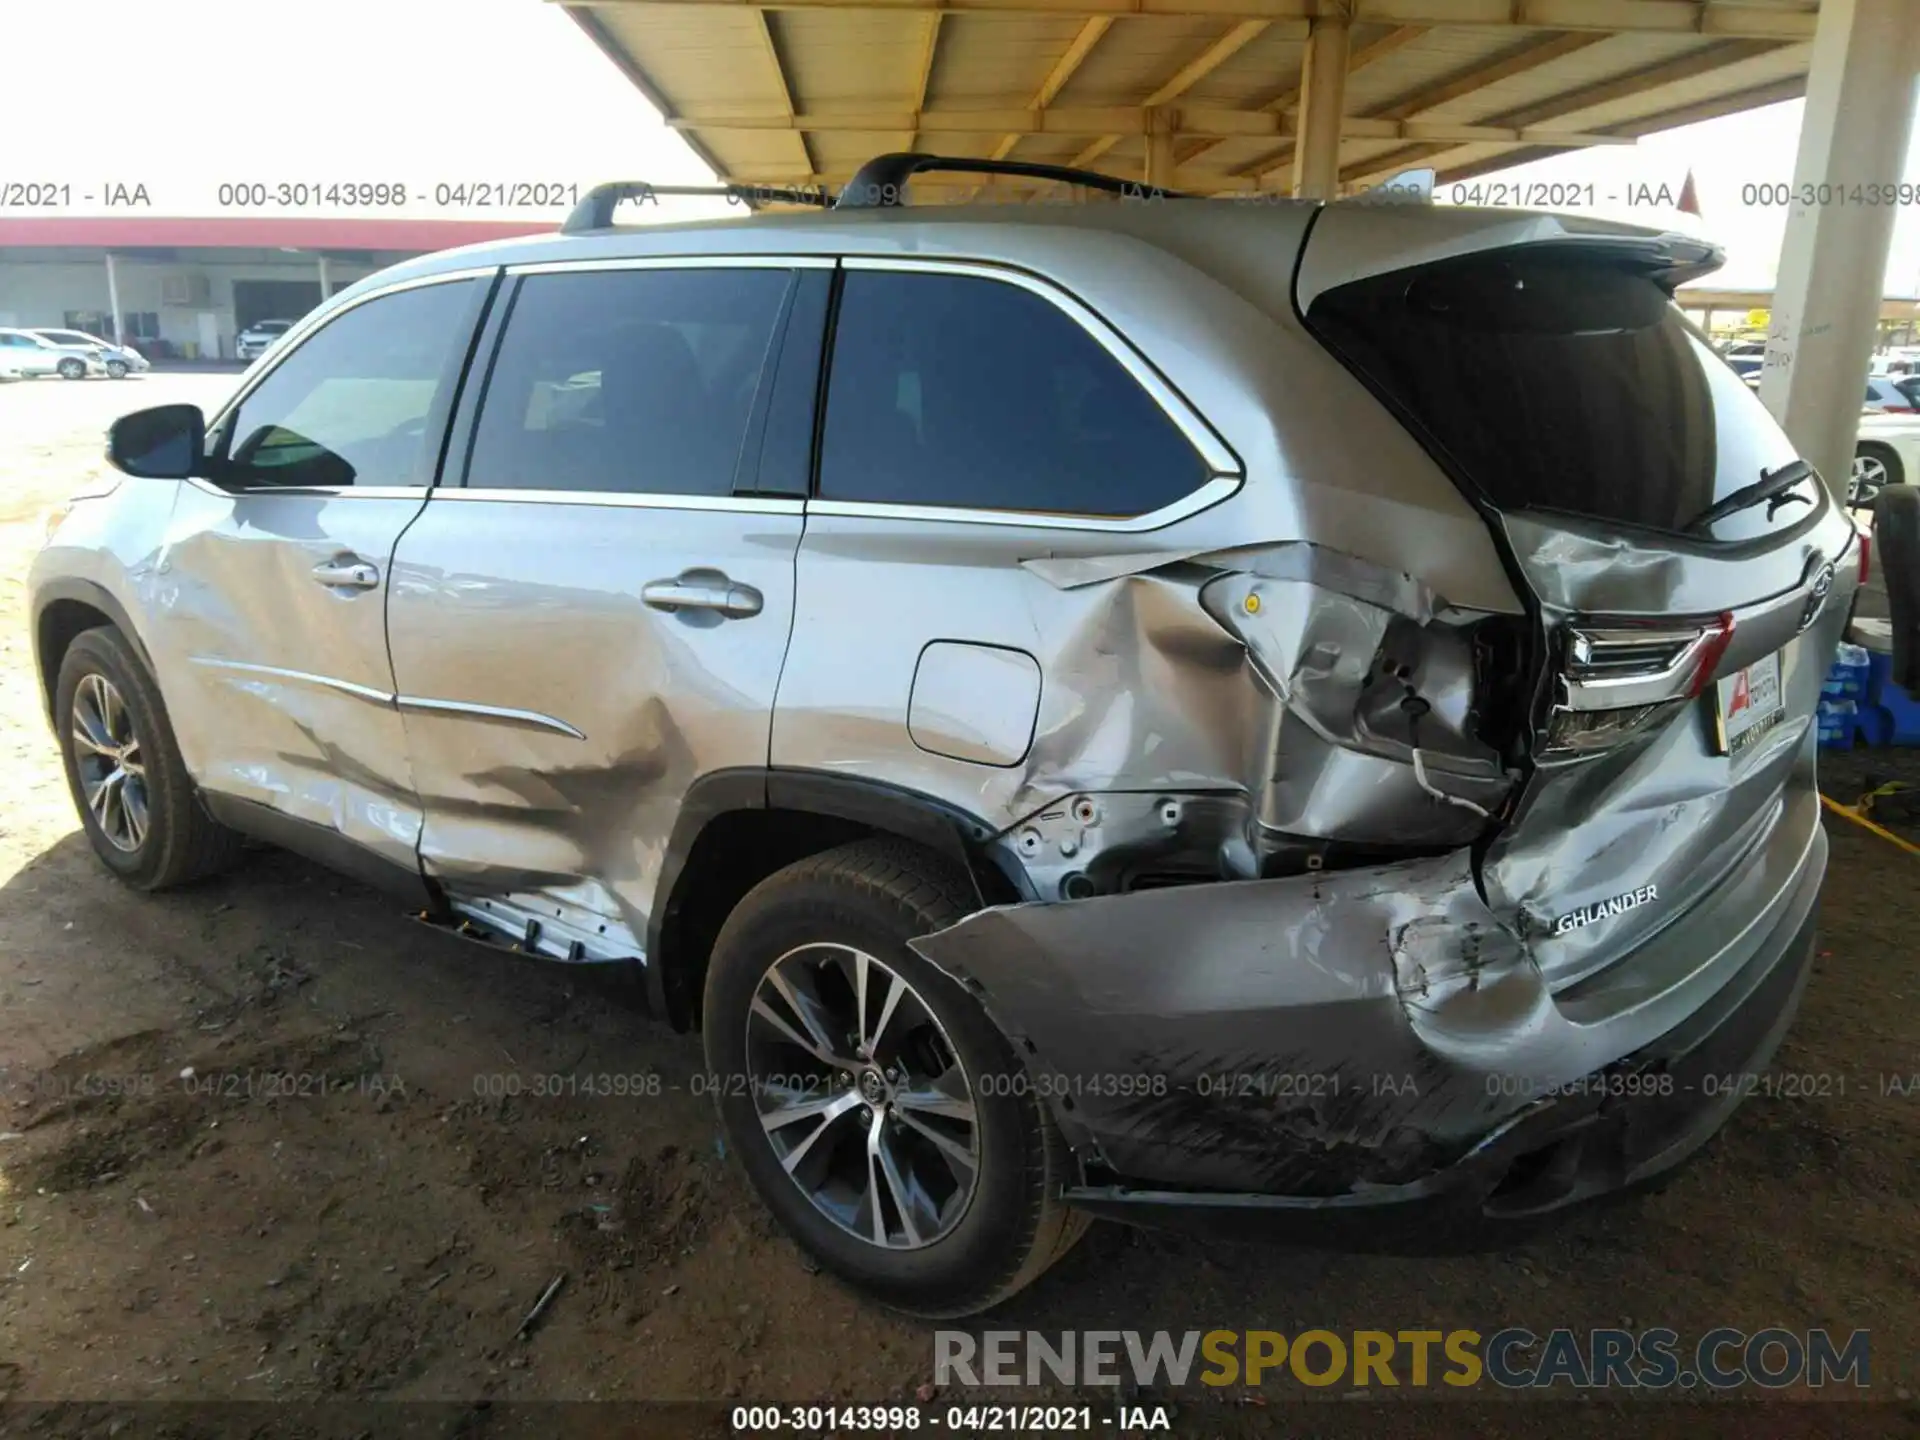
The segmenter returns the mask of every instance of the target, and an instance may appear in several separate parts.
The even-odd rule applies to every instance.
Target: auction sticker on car
[[[1717,681],[1717,716],[1721,748],[1725,753],[1738,755],[1781,720],[1783,714],[1780,657],[1775,653]]]

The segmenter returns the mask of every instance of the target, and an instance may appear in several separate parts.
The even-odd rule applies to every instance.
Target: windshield
[[[278,320],[260,321],[251,327],[256,333],[283,333],[290,328],[291,322]]]
[[[1459,476],[1498,509],[1549,510],[1671,532],[1685,532],[1717,503],[1795,460],[1794,448],[1746,384],[1728,367],[1653,280],[1584,253],[1540,248],[1485,253],[1363,279],[1320,295],[1306,317],[1311,328],[1415,425]],[[1711,539],[1729,542],[1752,539],[1804,519],[1817,492],[1811,479],[1802,486],[1806,502],[1747,509],[1712,526]]]

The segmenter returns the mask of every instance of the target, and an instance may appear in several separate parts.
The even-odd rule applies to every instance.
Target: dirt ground
[[[515,960],[409,922],[384,897],[273,851],[209,886],[153,899],[130,894],[94,863],[74,820],[32,677],[22,584],[48,508],[98,469],[101,429],[117,410],[174,399],[216,403],[231,377],[157,374],[134,382],[0,386],[0,670],[5,808],[0,809],[0,1400],[279,1401],[369,1396],[446,1403],[441,1433],[482,1434],[490,1408],[532,1399],[895,1403],[913,1400],[932,1375],[931,1329],[867,1306],[810,1268],[764,1216],[724,1154],[708,1098],[694,1093],[698,1044],[650,1023],[566,968]],[[1855,1433],[1913,1427],[1920,1379],[1920,1080],[1920,859],[1835,819],[1818,970],[1776,1071],[1829,1078],[1815,1098],[1754,1097],[1704,1155],[1661,1193],[1578,1215],[1512,1253],[1416,1261],[1236,1245],[1105,1226],[990,1323],[996,1328],[1246,1329],[1669,1326],[1687,1338],[1719,1326],[1872,1331],[1872,1404],[1798,1407],[1856,1416]],[[1446,1405],[1399,1398],[1303,1411],[1289,1381],[1260,1398],[1295,1430],[1367,1410],[1366,1433],[1391,1434]],[[594,1073],[659,1077],[654,1097],[498,1096],[509,1082]],[[1184,1433],[1221,1433],[1258,1408],[1187,1391],[1171,1397]],[[562,1271],[567,1280],[528,1339],[514,1334],[541,1291]],[[1874,757],[1852,756],[1841,796],[1857,794]]]

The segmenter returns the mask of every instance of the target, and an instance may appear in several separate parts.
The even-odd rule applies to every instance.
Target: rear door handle
[[[685,609],[715,611],[727,618],[746,618],[759,614],[764,606],[764,596],[752,586],[730,580],[723,572],[700,569],[686,571],[677,577],[652,581],[642,587],[641,597],[649,607],[671,613]]]
[[[380,573],[374,565],[354,557],[345,557],[316,565],[311,572],[315,582],[331,587],[354,589],[370,589],[379,585]]]

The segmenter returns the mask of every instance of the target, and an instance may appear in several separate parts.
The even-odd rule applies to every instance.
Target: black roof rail
[[[627,200],[650,201],[660,197],[716,197],[751,206],[763,203],[784,203],[828,207],[835,199],[825,188],[799,189],[740,183],[720,185],[659,185],[636,181],[607,182],[593,187],[576,205],[560,228],[562,234],[576,234],[611,228],[616,205]]]
[[[843,188],[833,203],[836,208],[879,208],[903,205],[907,182],[916,174],[933,171],[970,174],[1017,176],[1061,181],[1124,197],[1186,199],[1195,197],[1174,190],[1121,179],[1095,171],[1045,163],[948,156],[917,152],[894,152],[875,157],[864,164]]]

